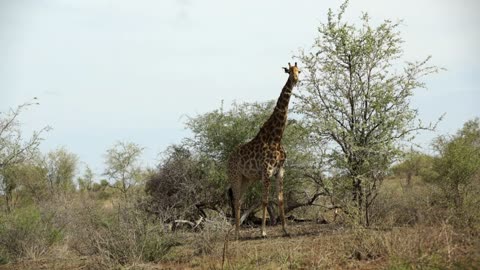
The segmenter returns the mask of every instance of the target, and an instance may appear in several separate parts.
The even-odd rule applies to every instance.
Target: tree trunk
[[[406,188],[409,189],[411,188],[412,182],[413,173],[409,171],[410,172],[407,172],[406,184]]]
[[[452,188],[453,196],[453,200],[455,208],[458,209],[462,208],[463,204],[463,200],[461,192],[460,193],[460,188],[458,183],[453,183]]]
[[[369,205],[367,199],[365,202],[365,227],[369,227],[370,223],[369,225]]]
[[[6,212],[9,213],[11,212],[10,202],[10,198],[9,194],[5,194],[6,208]]]
[[[352,193],[353,197],[353,201],[358,208],[360,212],[361,212],[363,201],[363,194],[361,184],[361,180],[356,177],[354,177],[353,182],[353,189]]]

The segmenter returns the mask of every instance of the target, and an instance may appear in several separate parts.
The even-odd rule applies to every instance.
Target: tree
[[[85,170],[83,176],[78,178],[77,181],[79,186],[79,190],[82,191],[91,191],[93,188],[93,184],[94,174],[90,167],[87,165],[86,164]]]
[[[406,179],[405,188],[410,188],[412,184],[412,180],[414,176],[421,176],[425,171],[430,169],[432,165],[433,158],[426,154],[413,150],[406,153],[405,152],[405,156],[402,162],[394,166],[392,169],[395,175],[403,177]]]
[[[9,210],[14,196],[13,192],[18,186],[17,182],[18,178],[13,175],[14,167],[19,164],[29,160],[33,157],[35,157],[42,138],[41,135],[50,130],[50,127],[46,126],[38,131],[33,132],[30,138],[25,138],[22,133],[19,118],[22,113],[29,107],[40,104],[35,99],[31,102],[26,102],[6,112],[0,112],[0,193],[4,194],[7,201],[7,211]]]
[[[233,103],[231,110],[224,111],[223,102],[220,108],[196,117],[190,117],[185,125],[194,133],[193,138],[187,139],[186,143],[199,152],[218,162],[222,163],[226,161],[230,153],[235,147],[253,137],[260,128],[264,121],[266,121],[274,105],[273,101],[261,103],[245,103],[241,104]]]
[[[75,175],[78,158],[75,154],[69,152],[64,148],[60,148],[50,152],[44,156],[37,151],[29,154],[29,158],[20,162],[11,163],[4,167],[0,170],[3,188],[5,195],[7,210],[8,212],[15,204],[15,198],[22,194],[25,200],[33,200],[36,202],[47,199],[54,195],[74,190],[74,185],[73,180]],[[46,196],[49,191],[50,196]]]
[[[76,173],[78,161],[78,157],[74,154],[69,152],[63,147],[62,147],[48,153],[45,159],[45,166],[48,172],[47,177],[49,184],[50,189],[52,193],[61,192],[74,191],[74,177]]]
[[[274,101],[259,103],[233,103],[229,110],[224,110],[223,103],[220,108],[189,119],[186,126],[193,131],[193,137],[186,140],[186,147],[201,159],[208,160],[214,164],[213,168],[216,172],[215,176],[209,179],[216,182],[215,187],[225,187],[227,183],[225,170],[227,157],[235,147],[254,137],[273,110]],[[317,198],[326,194],[323,187],[318,183],[321,183],[319,175],[311,171],[313,167],[317,167],[318,163],[310,149],[315,147],[309,137],[303,121],[294,119],[291,117],[287,125],[283,142],[287,155],[285,167],[286,172],[284,185],[286,202],[285,209],[287,213],[297,208],[315,204]],[[261,186],[257,184],[252,186],[246,194],[243,204],[248,210],[243,213],[251,213],[252,219],[259,204]],[[270,205],[269,212],[272,223],[276,218],[276,214]]]
[[[166,221],[171,221],[179,219],[195,220],[201,217],[206,217],[205,209],[209,209],[221,212],[221,206],[224,200],[223,195],[223,190],[219,180],[219,176],[214,164],[211,160],[203,158],[197,154],[192,153],[185,145],[172,145],[163,154],[163,158],[157,169],[156,173],[152,174],[146,184],[146,191],[150,196],[150,200],[148,204],[148,210],[154,213]]]
[[[140,179],[142,175],[142,171],[139,163],[139,159],[144,149],[135,143],[121,142],[117,142],[114,146],[106,151],[105,160],[106,168],[104,173],[110,180],[115,182],[111,187],[118,189],[123,195],[126,200],[128,198],[127,193]]]
[[[6,211],[9,212],[16,206],[19,201],[32,201],[37,202],[45,200],[48,189],[47,180],[47,171],[40,156],[36,155],[37,156],[21,163],[7,165],[1,170],[1,174],[5,188],[4,196],[6,208]]]
[[[51,129],[51,128],[47,126],[33,133],[31,137],[26,140],[22,134],[20,123],[18,119],[22,112],[32,106],[39,104],[34,97],[33,102],[27,102],[20,105],[13,109],[11,109],[7,112],[0,112],[0,169],[11,164],[16,164],[28,159],[35,153],[39,146],[42,139],[41,135]]]
[[[319,144],[324,144],[332,166],[342,174],[346,175],[351,184],[352,200],[364,218],[363,223],[369,225],[369,208],[376,198],[378,188],[388,168],[401,151],[401,143],[410,140],[419,130],[432,129],[433,125],[424,126],[421,122],[414,123],[418,112],[410,107],[409,99],[413,94],[414,89],[426,87],[419,79],[438,70],[437,66],[427,66],[430,56],[423,61],[407,62],[400,73],[396,71],[400,65],[399,60],[402,56],[402,40],[398,31],[399,24],[387,20],[376,27],[370,26],[368,14],[363,14],[360,27],[344,22],[342,17],[348,4],[348,0],[342,4],[337,16],[329,9],[327,23],[322,23],[318,29],[318,35],[310,51],[301,51],[299,57],[304,66],[303,90],[296,96],[300,99],[296,105],[297,111],[303,114],[311,131],[311,136]]]
[[[454,136],[441,136],[436,139],[434,143],[435,148],[439,155],[434,158],[432,171],[428,174],[423,174],[426,180],[439,186],[448,202],[457,209],[461,209],[465,201],[465,197],[474,192],[478,192],[480,177],[480,119],[476,118],[465,123],[462,129],[457,132]],[[477,202],[474,205],[478,206],[478,194],[470,196]]]

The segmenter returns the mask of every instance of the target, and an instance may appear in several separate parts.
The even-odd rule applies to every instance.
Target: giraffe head
[[[297,65],[297,62],[295,62],[294,66],[290,66],[292,65],[289,63],[288,64],[288,69],[287,67],[283,67],[284,71],[289,74],[289,77],[296,83],[297,83],[299,79],[298,80],[298,75],[301,71],[299,69]]]

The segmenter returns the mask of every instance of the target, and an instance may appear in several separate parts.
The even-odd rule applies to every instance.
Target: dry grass
[[[475,244],[478,248],[478,242],[463,243],[465,236],[455,234],[448,225],[439,228],[425,227],[415,227],[395,228],[390,230],[352,229],[313,224],[296,225],[292,230],[294,236],[290,238],[282,238],[279,227],[272,231],[270,239],[260,239],[252,238],[248,235],[259,235],[256,231],[244,230],[242,235],[246,240],[231,243],[227,265],[233,269],[247,269],[251,268],[272,269],[373,269],[396,268],[404,269],[425,268],[449,268],[458,265],[468,268],[470,264],[480,266],[479,255],[474,253]],[[198,266],[206,265],[209,263],[199,263]]]
[[[389,230],[355,229],[332,225],[303,224],[290,227],[291,237],[283,237],[280,226],[269,228],[269,238],[261,239],[258,228],[242,230],[240,241],[229,241],[224,269],[478,269],[480,265],[480,241],[470,236],[455,232],[452,227],[446,224],[435,227],[419,226],[395,228]],[[221,269],[224,240],[217,236],[210,238],[208,254],[198,252],[198,247],[195,243],[199,233],[180,233],[177,238],[185,244],[176,247],[159,263],[138,263],[122,267],[125,269]],[[0,266],[1,269],[95,269],[95,257],[72,257],[68,259],[26,261],[11,265]]]
[[[3,223],[1,238],[11,244],[26,243],[25,238],[31,245],[19,246],[25,254],[16,257],[11,254],[9,264],[0,265],[0,269],[220,269],[413,269],[480,269],[480,232],[477,219],[473,219],[475,226],[455,222],[445,210],[435,204],[435,191],[420,182],[415,182],[413,187],[407,190],[400,185],[398,180],[391,179],[385,182],[375,208],[372,228],[367,229],[351,225],[306,223],[290,224],[289,230],[291,237],[284,237],[280,226],[268,227],[268,239],[260,238],[260,228],[242,228],[239,241],[232,241],[232,234],[225,251],[225,236],[231,227],[223,217],[205,222],[203,229],[195,232],[182,231],[172,232],[165,231],[161,222],[149,219],[137,209],[111,201],[107,202],[78,197],[45,205],[39,213],[47,213],[49,228],[60,228],[61,239],[41,245],[45,250],[40,253],[33,249],[49,235],[41,232],[48,232],[41,222],[35,227],[23,229],[17,224],[32,224],[30,222],[11,223],[16,219],[7,219],[10,223]],[[320,214],[330,220],[327,213],[310,208],[303,214],[313,218]],[[478,208],[471,208],[470,214],[478,215]],[[22,237],[12,237],[14,231]],[[457,219],[464,220],[464,216],[458,215]],[[29,221],[32,214],[26,212]],[[16,251],[16,245],[8,249]],[[22,240],[16,242],[8,239]]]

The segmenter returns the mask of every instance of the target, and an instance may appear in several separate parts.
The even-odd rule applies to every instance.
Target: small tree
[[[135,143],[119,142],[106,151],[105,160],[106,168],[104,173],[114,184],[110,186],[119,190],[123,194],[124,198],[127,198],[127,193],[135,184],[139,182],[142,172],[141,168],[139,164],[139,159],[144,149]]]
[[[208,209],[219,211],[223,201],[223,189],[219,181],[219,176],[213,162],[198,155],[193,154],[188,148],[182,145],[172,145],[163,154],[163,158],[157,169],[156,173],[151,175],[146,183],[146,191],[150,196],[148,210],[156,214],[164,220],[185,219],[194,220],[200,216],[206,217],[205,210]]]
[[[19,105],[15,109],[11,109],[5,113],[0,111],[0,169],[11,164],[21,163],[23,161],[33,156],[37,150],[42,140],[41,135],[51,129],[47,126],[37,131],[35,131],[29,139],[25,139],[21,132],[20,125],[18,118],[23,111],[32,106],[39,104],[34,97],[34,102],[29,102]]]
[[[35,157],[42,138],[41,135],[50,130],[50,127],[46,126],[38,131],[33,132],[30,138],[25,138],[21,130],[21,126],[18,118],[29,107],[39,104],[35,97],[32,102],[26,102],[6,112],[0,112],[0,193],[4,194],[7,201],[7,212],[11,208],[11,204],[14,196],[13,192],[20,185],[16,182],[18,179],[13,173],[15,166]]]
[[[272,111],[275,104],[273,101],[258,103],[234,103],[229,110],[224,110],[223,105],[218,109],[189,119],[186,126],[192,130],[194,137],[186,140],[186,145],[200,158],[211,162],[216,173],[211,179],[217,187],[225,187],[227,178],[225,171],[227,159],[232,150],[240,144],[244,143],[255,136],[263,123],[267,120]],[[311,148],[315,147],[309,137],[303,121],[291,118],[286,128],[283,144],[287,153],[287,158],[285,166],[285,180],[284,185],[286,201],[286,213],[297,208],[315,204],[317,198],[325,194],[321,179],[318,174],[311,172],[316,163]],[[253,185],[246,194],[244,204],[250,210],[243,213],[251,213],[253,218],[256,210],[255,205],[259,208],[258,200],[261,190],[260,185]],[[270,204],[269,209],[270,218],[272,223],[276,218],[273,209]]]
[[[85,170],[82,176],[77,179],[78,184],[80,192],[81,191],[91,191],[93,188],[93,184],[94,174],[90,167],[87,165],[86,164]]]
[[[470,196],[477,202],[472,205],[479,205],[478,194],[472,194],[478,191],[480,180],[480,119],[476,118],[465,123],[462,129],[458,131],[456,135],[452,136],[441,136],[436,139],[434,146],[439,155],[433,161],[433,167],[431,173],[423,175],[426,180],[435,184],[440,187],[448,203],[452,205],[457,209],[461,209],[464,205],[465,201],[465,197]]]
[[[36,155],[36,157],[24,162],[15,164],[11,164],[5,167],[1,170],[4,183],[6,183],[6,187],[8,187],[4,195],[7,213],[8,212],[13,209],[19,201],[25,202],[33,200],[35,202],[45,200],[47,197],[48,186],[47,181],[47,169],[43,166],[43,162],[39,155]]]
[[[224,111],[223,102],[220,108],[198,116],[189,118],[186,125],[194,134],[193,138],[186,140],[187,144],[194,148],[199,152],[219,162],[225,162],[235,147],[253,137],[267,118],[269,113],[273,110],[274,103],[272,101],[261,103],[243,103],[241,104],[233,103],[231,110]]]
[[[405,188],[409,189],[412,184],[412,180],[414,176],[421,176],[425,171],[429,170],[432,166],[432,157],[426,154],[414,150],[410,150],[412,151],[406,152],[402,162],[396,165],[392,168],[393,172],[396,176],[405,177]]]
[[[48,153],[45,159],[45,166],[48,172],[47,177],[51,191],[52,193],[74,191],[74,177],[76,173],[78,161],[78,157],[74,154],[68,151],[63,147],[62,147]]]
[[[342,17],[348,4],[347,0],[341,7],[337,16],[329,9],[327,23],[322,23],[318,29],[319,34],[314,43],[311,51],[302,51],[299,56],[304,66],[303,90],[296,96],[300,99],[296,105],[297,111],[304,115],[311,130],[311,137],[327,149],[332,166],[342,174],[346,175],[351,184],[352,199],[364,218],[364,224],[369,225],[369,208],[377,195],[377,190],[388,168],[400,152],[400,142],[412,139],[416,131],[434,128],[413,122],[417,117],[417,111],[410,108],[409,99],[413,94],[413,89],[426,87],[419,79],[426,75],[438,71],[436,67],[427,65],[430,57],[418,62],[407,62],[401,73],[397,71],[397,60],[402,57],[401,40],[398,30],[398,25],[387,20],[376,27],[370,26],[369,17],[365,13],[361,18],[363,24],[359,27],[342,21]]]

